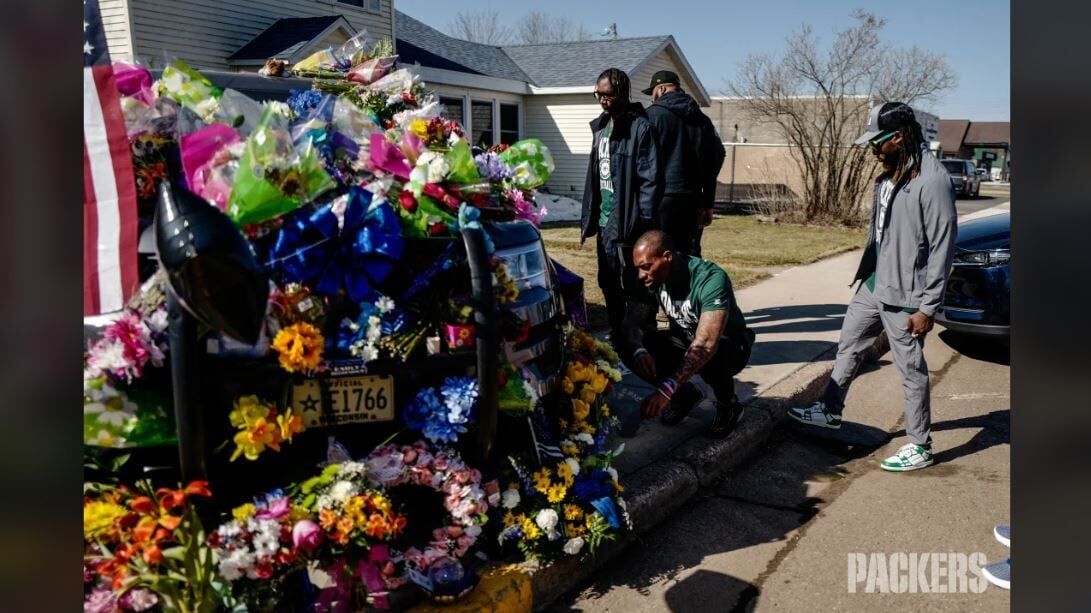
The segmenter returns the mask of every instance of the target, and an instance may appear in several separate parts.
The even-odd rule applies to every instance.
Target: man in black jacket
[[[671,238],[677,249],[700,257],[700,231],[711,222],[718,175],[725,158],[725,150],[711,121],[701,110],[693,98],[681,89],[678,75],[670,71],[658,71],[653,75],[649,87],[642,92],[651,96],[654,104],[647,109],[647,115],[655,130],[664,179],[664,195],[659,208],[660,226]]]
[[[612,68],[603,72],[597,80],[594,94],[604,112],[591,123],[593,141],[583,196],[581,222],[581,243],[589,237],[597,235],[598,281],[605,299],[612,339],[619,339],[627,301],[639,301],[654,304],[654,299],[638,282],[632,263],[632,245],[640,235],[658,225],[657,208],[662,192],[655,137],[642,104],[630,101],[630,80],[624,71]]]

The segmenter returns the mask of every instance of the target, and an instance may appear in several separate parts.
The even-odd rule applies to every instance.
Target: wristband
[[[661,383],[657,391],[663,395],[664,395],[669,401],[674,394],[677,388],[677,382],[672,378],[668,378]]]

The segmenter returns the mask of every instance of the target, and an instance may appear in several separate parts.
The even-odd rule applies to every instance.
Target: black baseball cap
[[[886,133],[917,123],[914,112],[910,106],[901,102],[888,102],[871,107],[865,133],[856,140],[855,144],[862,145],[875,138]]]
[[[676,73],[666,70],[662,70],[653,74],[648,88],[642,90],[642,93],[646,95],[651,95],[652,91],[657,85],[665,83],[680,85],[679,77]]]

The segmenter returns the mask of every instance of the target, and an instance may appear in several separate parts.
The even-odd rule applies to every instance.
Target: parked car
[[[959,159],[945,159],[940,161],[948,171],[956,192],[959,196],[967,198],[972,197],[977,197],[980,191],[980,178],[976,173],[974,165],[971,160]]]
[[[980,182],[987,182],[992,180],[991,176],[988,169],[983,167],[978,167],[975,171],[979,177]]]
[[[936,322],[955,332],[1007,339],[1010,335],[1010,213],[1004,212],[959,224],[953,268],[945,290],[943,305],[936,313]]]

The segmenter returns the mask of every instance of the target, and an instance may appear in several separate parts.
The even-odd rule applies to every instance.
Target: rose
[[[558,514],[553,509],[543,509],[536,515],[535,523],[542,529],[548,532],[552,532],[556,527],[559,520]]]
[[[312,552],[320,545],[322,538],[322,533],[320,527],[312,521],[308,520],[299,520],[292,529],[292,534],[293,546],[306,552]]]

